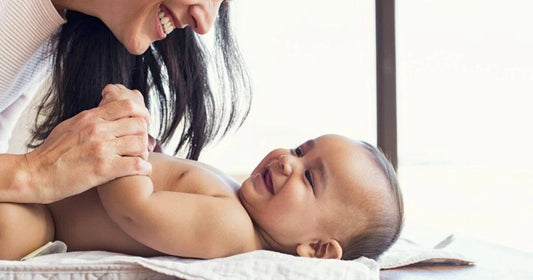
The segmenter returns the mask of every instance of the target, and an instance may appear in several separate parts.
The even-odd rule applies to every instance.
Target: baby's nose
[[[291,174],[292,172],[291,160],[291,156],[289,155],[283,155],[279,157],[278,162],[280,168],[283,174],[287,176]]]

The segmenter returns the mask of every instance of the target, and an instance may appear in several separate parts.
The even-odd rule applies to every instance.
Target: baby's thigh
[[[48,209],[45,205],[37,204],[0,203],[0,259],[9,260],[18,260],[48,242],[53,240],[54,236],[54,224],[53,219]]]

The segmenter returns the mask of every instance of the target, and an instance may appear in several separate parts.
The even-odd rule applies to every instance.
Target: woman
[[[50,203],[82,192],[118,177],[138,174],[149,175],[151,167],[147,161],[148,150],[152,148],[148,143],[148,125],[151,119],[145,106],[158,111],[158,138],[166,144],[178,128],[182,130],[175,153],[186,148],[189,158],[196,159],[205,145],[245,119],[251,101],[238,91],[248,92],[248,81],[229,30],[228,15],[228,3],[222,0],[89,0],[0,0],[0,129],[0,152],[4,153],[15,122],[30,99],[30,86],[42,80],[49,64],[52,63],[52,85],[39,108],[42,118],[37,120],[31,145],[35,150],[23,155],[0,154],[0,202],[23,203]],[[207,33],[216,21],[217,67],[222,90],[229,89],[222,98],[215,96],[209,85],[205,52],[196,35]]]

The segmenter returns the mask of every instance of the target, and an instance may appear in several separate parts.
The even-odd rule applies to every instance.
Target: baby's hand
[[[148,135],[149,141],[148,150],[151,152],[162,153],[161,144],[161,142],[152,136],[150,135]]]

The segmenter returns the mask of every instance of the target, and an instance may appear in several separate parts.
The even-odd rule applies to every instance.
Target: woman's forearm
[[[31,173],[25,159],[25,155],[0,154],[0,202],[25,203],[43,203],[40,198],[43,196],[37,191],[40,190],[33,185],[31,178]]]

